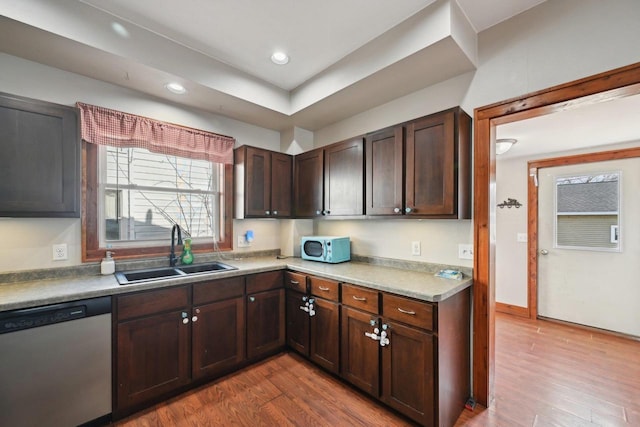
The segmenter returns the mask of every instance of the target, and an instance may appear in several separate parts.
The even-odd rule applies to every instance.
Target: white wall
[[[406,96],[319,130],[315,132],[315,145],[320,146],[459,105],[472,116],[475,108],[640,61],[640,50],[637,45],[640,35],[640,2],[636,0],[618,0],[611,2],[596,0],[549,0],[542,4],[479,34],[478,43],[479,66],[475,72],[460,76]],[[426,228],[440,230],[441,221],[423,221],[423,225],[410,220],[394,222],[394,227],[379,227],[379,224],[366,222],[363,228],[371,229],[379,237],[369,243],[355,246],[354,252],[363,255],[406,257],[406,240],[418,229]],[[468,266],[473,263],[457,259],[457,246],[451,245],[450,234],[429,233],[428,261]],[[472,238],[472,222],[460,221],[448,226],[448,232],[458,240]],[[339,221],[324,221],[319,228],[326,234],[339,234],[345,230]],[[514,295],[504,296],[521,303],[522,295],[516,291]],[[401,243],[397,243],[397,250],[389,248],[388,243],[399,237]]]
[[[278,132],[197,110],[183,107],[130,90],[8,55],[0,53],[0,92],[4,92],[66,105],[73,105],[78,101],[96,105],[232,136],[237,139],[237,146],[246,144],[276,150],[280,149],[280,136]],[[77,265],[81,263],[80,219],[34,219],[0,218],[0,233],[8,249],[0,257],[0,272]],[[280,245],[280,230],[278,221],[261,221],[234,220],[234,248],[237,241],[238,230],[242,233],[247,229],[254,229],[257,236],[250,250],[277,249]],[[52,261],[52,244],[67,243],[69,254],[68,261]]]

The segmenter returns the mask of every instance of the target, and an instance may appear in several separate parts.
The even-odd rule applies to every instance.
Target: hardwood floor
[[[546,321],[533,321],[498,313],[496,317],[496,371],[494,404],[488,409],[477,407],[474,412],[464,411],[455,426],[481,427],[558,426],[640,426],[640,342]],[[316,426],[411,426],[410,421],[383,407],[375,401],[360,393],[295,354],[281,354],[265,361],[116,423],[116,426]]]
[[[496,313],[496,356],[495,401],[489,409],[477,408],[474,412],[464,411],[455,426],[537,426],[640,426],[640,342],[549,321],[532,321],[505,314]]]

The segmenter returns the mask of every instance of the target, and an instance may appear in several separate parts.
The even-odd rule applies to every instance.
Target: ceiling
[[[638,113],[640,109],[640,94],[614,100],[586,105],[546,115],[501,125],[496,128],[496,138],[514,138],[519,141],[507,152],[498,156],[498,161],[517,157],[532,157],[556,152],[598,147],[629,142],[640,141],[640,126],[638,126]]]
[[[180,2],[169,0],[6,0],[0,3],[0,51],[183,104],[276,130],[297,126],[314,130],[433,84],[476,69],[477,65],[477,33],[536,5],[545,0],[366,0],[325,0],[321,2],[302,2],[295,0],[184,0]],[[277,49],[287,52],[291,59],[287,65],[277,66],[270,61],[270,54]],[[177,95],[167,92],[164,87],[169,81],[177,81],[188,89],[187,95]],[[118,34],[111,29],[115,22],[127,31]]]

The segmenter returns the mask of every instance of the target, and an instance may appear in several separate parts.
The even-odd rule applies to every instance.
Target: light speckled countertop
[[[68,278],[46,279],[0,284],[0,311],[32,307],[89,298],[112,295],[210,280],[282,269],[288,269],[350,283],[432,302],[441,301],[471,286],[473,280],[467,276],[461,280],[446,279],[435,277],[433,273],[402,268],[395,268],[353,261],[339,264],[327,264],[293,258],[277,259],[273,256],[224,260],[222,262],[238,268],[236,270],[199,275],[182,276],[123,286],[119,285],[114,275],[86,275]]]

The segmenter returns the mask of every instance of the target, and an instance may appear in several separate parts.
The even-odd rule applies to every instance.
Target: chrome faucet
[[[178,235],[177,245],[183,245],[182,239],[181,230],[178,224],[174,224],[171,231],[171,245],[169,258],[170,264],[172,267],[176,265],[178,258],[175,253],[175,234],[177,229],[177,237]]]

